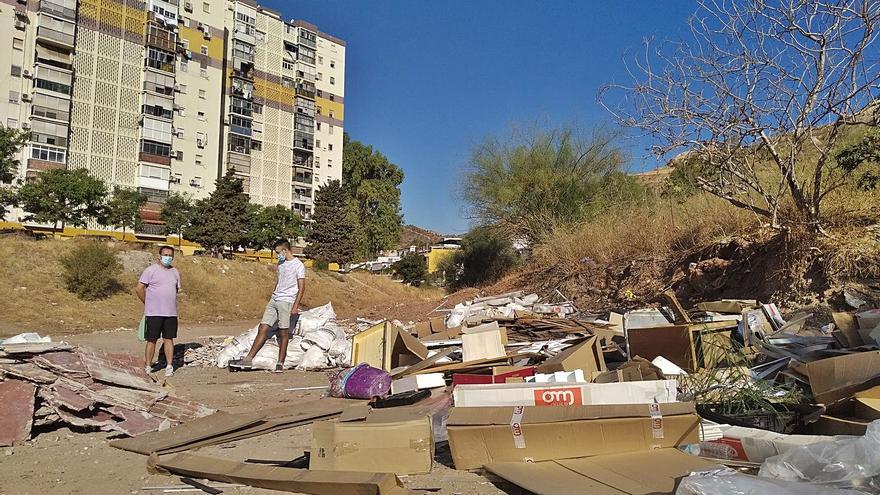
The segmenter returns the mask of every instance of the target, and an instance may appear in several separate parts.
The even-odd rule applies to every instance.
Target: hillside
[[[413,245],[420,246],[430,245],[438,242],[443,239],[443,235],[439,234],[435,232],[412,225],[403,225],[403,233],[398,244],[398,249],[406,249]]]
[[[140,273],[154,258],[154,253],[138,249],[136,245],[116,243],[117,255],[124,265],[124,272],[119,278],[120,288],[115,294],[104,300],[83,302],[67,291],[62,280],[60,259],[76,241],[46,240],[39,241],[17,236],[0,237],[0,256],[4,261],[0,266],[0,337],[26,331],[34,331],[44,334],[58,334],[135,327],[142,313],[142,304],[130,290],[135,284]],[[174,263],[181,273],[183,287],[180,297],[181,322],[206,323],[221,321],[238,321],[257,322],[274,285],[275,278],[272,266],[249,261],[221,260],[204,257],[178,257]],[[436,306],[444,293],[437,289],[421,289],[405,286],[386,277],[362,273],[344,274],[308,270],[304,303],[307,308],[332,302],[340,318],[350,318],[375,313],[377,308],[405,304]]]

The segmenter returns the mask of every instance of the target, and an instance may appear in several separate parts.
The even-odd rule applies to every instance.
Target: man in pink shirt
[[[181,287],[179,272],[173,266],[174,248],[170,246],[162,246],[159,251],[159,262],[152,265],[145,269],[139,280],[136,290],[138,296],[144,304],[144,311],[146,323],[145,332],[146,347],[145,352],[145,371],[150,374],[153,368],[152,361],[155,355],[156,345],[159,338],[163,338],[163,348],[166,361],[165,377],[173,376],[173,352],[174,344],[173,339],[177,337],[178,326],[177,295]]]

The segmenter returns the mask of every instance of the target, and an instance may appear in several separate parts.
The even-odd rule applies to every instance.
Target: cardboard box
[[[430,417],[435,442],[442,442],[447,441],[446,423],[452,408],[452,395],[444,391],[435,389],[431,397],[412,405],[389,408],[372,409],[368,404],[361,404],[345,409],[338,420],[342,422],[363,421],[370,423],[393,423]]]
[[[393,380],[391,387],[391,393],[395,394],[403,392],[427,389],[434,388],[445,387],[446,385],[443,373],[429,373],[427,374],[421,374],[413,375]]]
[[[528,462],[565,459],[588,456],[654,449],[698,442],[700,418],[696,415],[693,403],[668,403],[663,404],[545,407],[508,407],[454,408],[447,423],[450,448],[456,469],[475,469],[494,462]]]
[[[456,407],[553,406],[569,406],[615,404],[645,404],[654,402],[663,403],[675,402],[677,398],[677,382],[673,380],[657,380],[653,381],[594,384],[550,384],[532,383],[510,384],[466,385],[456,386],[453,391],[454,403]]]
[[[467,362],[502,357],[506,355],[504,345],[506,339],[506,330],[499,327],[497,321],[492,323],[476,327],[463,330],[461,337],[462,343],[462,361]]]
[[[532,463],[510,462],[500,462],[487,465],[487,470],[530,492],[539,495],[637,495],[673,493],[681,479],[693,472],[717,469],[721,466],[706,460],[672,449],[659,449],[653,451],[606,455],[585,458]]]
[[[453,374],[453,386],[468,384],[480,384],[507,383],[510,378],[523,378],[534,376],[535,372],[535,367],[498,366],[492,367],[492,374],[475,374],[457,373]]]
[[[816,403],[829,404],[838,400],[852,396],[856,392],[869,388],[880,383],[880,351],[867,351],[814,361],[806,364],[799,368],[808,380]]]
[[[632,329],[627,329],[627,339],[629,356],[639,356],[650,361],[657,357],[662,356],[690,373],[696,369],[696,355],[690,327],[686,325],[677,325]]]
[[[857,418],[871,421],[880,419],[880,386],[854,394],[854,413]]]
[[[607,370],[601,346],[598,337],[593,336],[562,351],[558,354],[546,360],[536,368],[539,373],[552,373],[560,371],[574,371],[578,369],[583,370],[586,376],[591,376],[593,372],[599,372]]]
[[[758,429],[733,426],[725,429],[721,439],[700,442],[701,455],[719,459],[739,460],[758,463],[763,463],[767,458],[784,453],[793,448],[820,442],[827,442],[829,438],[823,435],[789,435]]]
[[[400,327],[385,321],[383,321],[364,331],[355,335],[352,340],[352,364],[366,363],[371,366],[389,371],[402,366],[410,366],[428,358],[428,349],[414,337]]]
[[[431,336],[433,334],[447,331],[444,317],[436,317],[416,324],[414,328],[416,334],[419,339]]]
[[[596,383],[604,383],[655,380],[663,380],[664,376],[661,370],[649,361],[636,355],[632,360],[625,363],[614,370],[602,372],[594,372],[592,375],[592,381]]]
[[[432,466],[434,450],[434,442],[430,417],[425,416],[420,418],[397,422],[368,423],[364,422],[323,422],[315,423],[312,428],[313,432],[309,469],[314,470],[408,474],[421,474],[430,473]]]

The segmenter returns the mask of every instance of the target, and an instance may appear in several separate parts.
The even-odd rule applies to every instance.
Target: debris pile
[[[0,343],[0,446],[11,445],[29,438],[32,428],[61,423],[74,427],[93,428],[133,436],[212,414],[215,410],[173,396],[144,371],[141,360],[131,355],[106,353],[49,341],[45,338],[33,339],[24,334]]]

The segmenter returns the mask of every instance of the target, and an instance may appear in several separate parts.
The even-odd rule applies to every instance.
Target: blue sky
[[[489,135],[507,134],[513,125],[542,123],[553,125],[575,122],[582,127],[611,124],[610,117],[596,102],[597,89],[607,82],[624,81],[623,58],[639,49],[643,38],[679,38],[687,33],[686,19],[695,7],[691,2],[605,1],[458,0],[442,1],[390,0],[315,0],[265,1],[260,3],[283,13],[286,18],[305,19],[318,25],[321,30],[347,41],[345,128],[353,138],[374,146],[403,168],[406,176],[402,189],[403,221],[446,234],[466,231],[470,222],[463,218],[455,190],[471,149]],[[638,170],[657,166],[646,150],[649,140],[635,136],[626,143],[632,157],[631,169]]]

